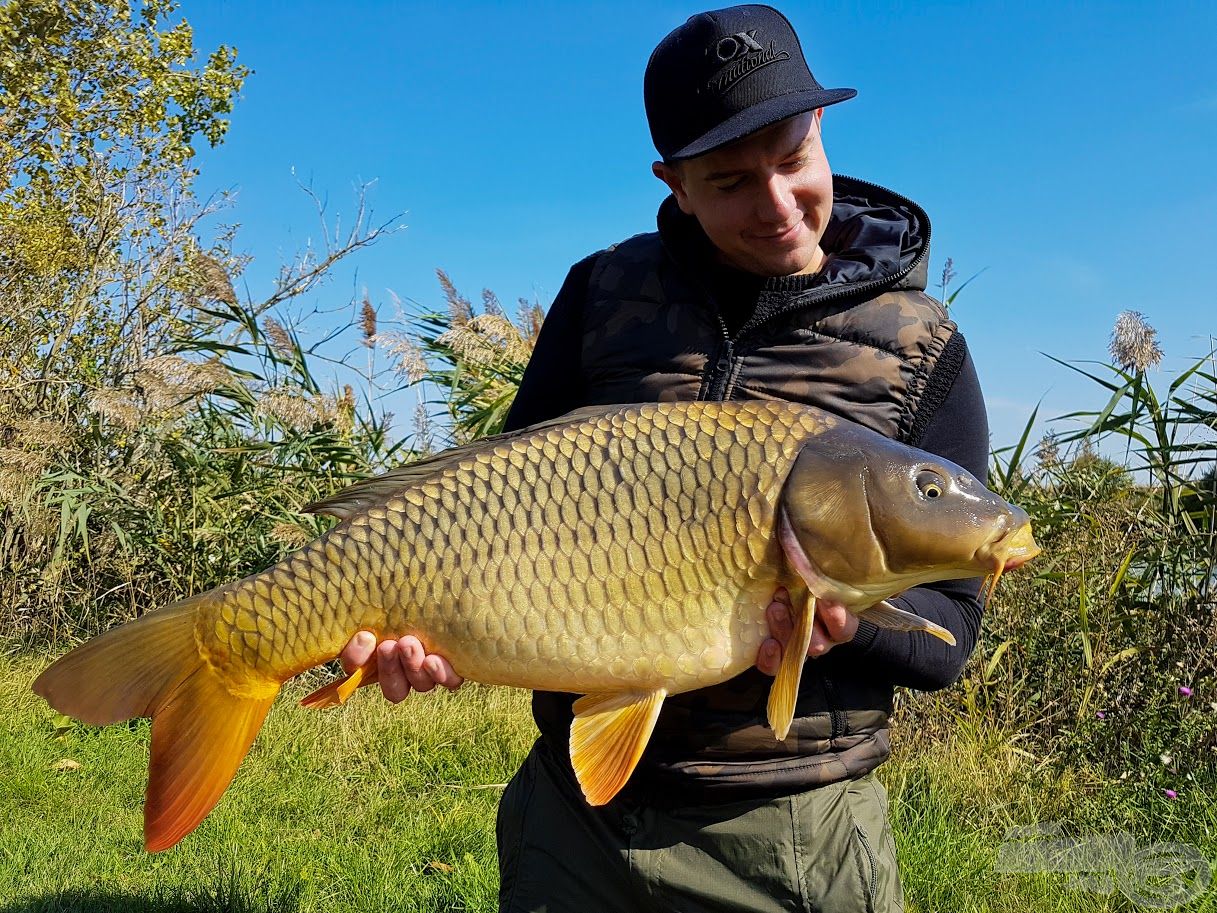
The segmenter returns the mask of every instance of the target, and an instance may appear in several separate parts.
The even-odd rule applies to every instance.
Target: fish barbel
[[[603,805],[624,785],[642,754],[666,696],[720,683],[751,667],[769,630],[764,613],[778,585],[792,594],[794,632],[772,686],[767,716],[778,740],[789,730],[818,599],[838,602],[885,628],[928,632],[954,644],[949,631],[883,601],[909,587],[937,580],[999,573],[1037,554],[1026,513],[990,492],[962,468],[812,407],[780,402],[670,402],[595,407],[458,447],[357,484],[307,509],[338,517],[339,525],[266,570],[150,613],[88,641],[51,665],[34,683],[35,691],[64,713],[98,726],[144,715],[153,718],[144,841],[149,852],[169,848],[197,826],[224,793],[285,680],[336,657],[354,633],[367,628],[381,640],[412,634],[467,680],[579,694],[571,735],[572,764],[588,802]],[[339,703],[376,674],[372,665],[305,698],[308,707]]]

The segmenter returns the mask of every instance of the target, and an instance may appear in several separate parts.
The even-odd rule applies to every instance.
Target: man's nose
[[[793,194],[790,186],[784,175],[774,173],[764,185],[762,197],[758,204],[758,217],[765,222],[784,224],[789,221],[796,208]]]

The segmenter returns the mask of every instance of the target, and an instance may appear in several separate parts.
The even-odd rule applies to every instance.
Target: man
[[[924,294],[930,225],[920,206],[876,185],[832,175],[822,139],[823,107],[854,97],[854,89],[825,90],[812,77],[789,21],[767,6],[742,6],[694,16],[660,42],[647,66],[643,90],[652,136],[661,158],[652,169],[672,192],[659,208],[658,228],[591,255],[572,268],[544,323],[504,430],[514,430],[584,405],[664,400],[779,398],[816,405],[953,460],[983,480],[987,466],[987,423],[978,383],[963,339],[938,303]],[[779,590],[768,610],[773,637],[762,646],[754,670],[716,687],[668,699],[643,759],[625,789],[603,808],[586,805],[566,754],[573,695],[536,692],[533,707],[541,737],[503,795],[497,825],[503,911],[890,911],[904,906],[884,791],[872,771],[889,756],[888,725],[894,684],[934,690],[955,681],[975,644],[981,619],[975,580],[912,589],[895,601],[951,630],[959,644],[952,648],[933,638],[878,629],[837,606],[820,604],[791,734],[779,744],[764,720],[768,687],[790,633],[787,593]],[[349,669],[377,655],[383,692],[391,700],[462,680],[441,656],[427,656],[414,637],[375,645],[371,634],[360,634],[343,653]]]

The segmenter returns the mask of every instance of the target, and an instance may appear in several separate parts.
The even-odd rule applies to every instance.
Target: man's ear
[[[680,168],[660,161],[654,161],[652,165],[652,171],[655,176],[667,185],[674,195],[681,210],[687,214],[692,214],[687,204],[687,197]]]

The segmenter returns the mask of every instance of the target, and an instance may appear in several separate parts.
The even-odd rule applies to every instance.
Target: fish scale
[[[59,710],[96,725],[151,715],[152,741],[145,809],[145,846],[154,852],[172,846],[199,823],[225,791],[285,680],[334,658],[360,629],[384,639],[412,634],[466,678],[486,683],[577,693],[570,744],[572,766],[589,803],[600,806],[617,794],[641,757],[666,697],[724,681],[752,666],[769,629],[764,612],[778,585],[790,590],[792,632],[770,691],[767,713],[776,740],[789,732],[818,599],[833,600],[893,630],[925,631],[954,644],[949,630],[881,601],[915,584],[1004,568],[1037,552],[1025,514],[993,495],[960,468],[806,405],[754,402],[680,402],[591,407],[512,433],[473,442],[357,484],[307,509],[342,520],[326,534],[258,574],[149,613],[78,647],[45,670],[33,687]],[[340,703],[379,674],[375,660],[304,699],[311,708]]]
[[[638,677],[676,693],[703,686],[750,666],[766,630],[762,613],[774,586],[772,519],[782,479],[802,440],[821,431],[831,421],[802,408],[770,403],[759,407],[769,421],[715,419],[705,409],[676,413],[670,404],[656,404],[504,443],[474,454],[331,531],[274,568],[239,583],[199,623],[199,637],[214,665],[236,680],[265,677],[280,682],[335,655],[358,628],[369,628],[381,638],[415,634],[426,647],[486,683],[581,692],[638,687]],[[733,611],[722,613],[725,592],[738,596]],[[333,580],[341,581],[342,599],[335,599]]]

